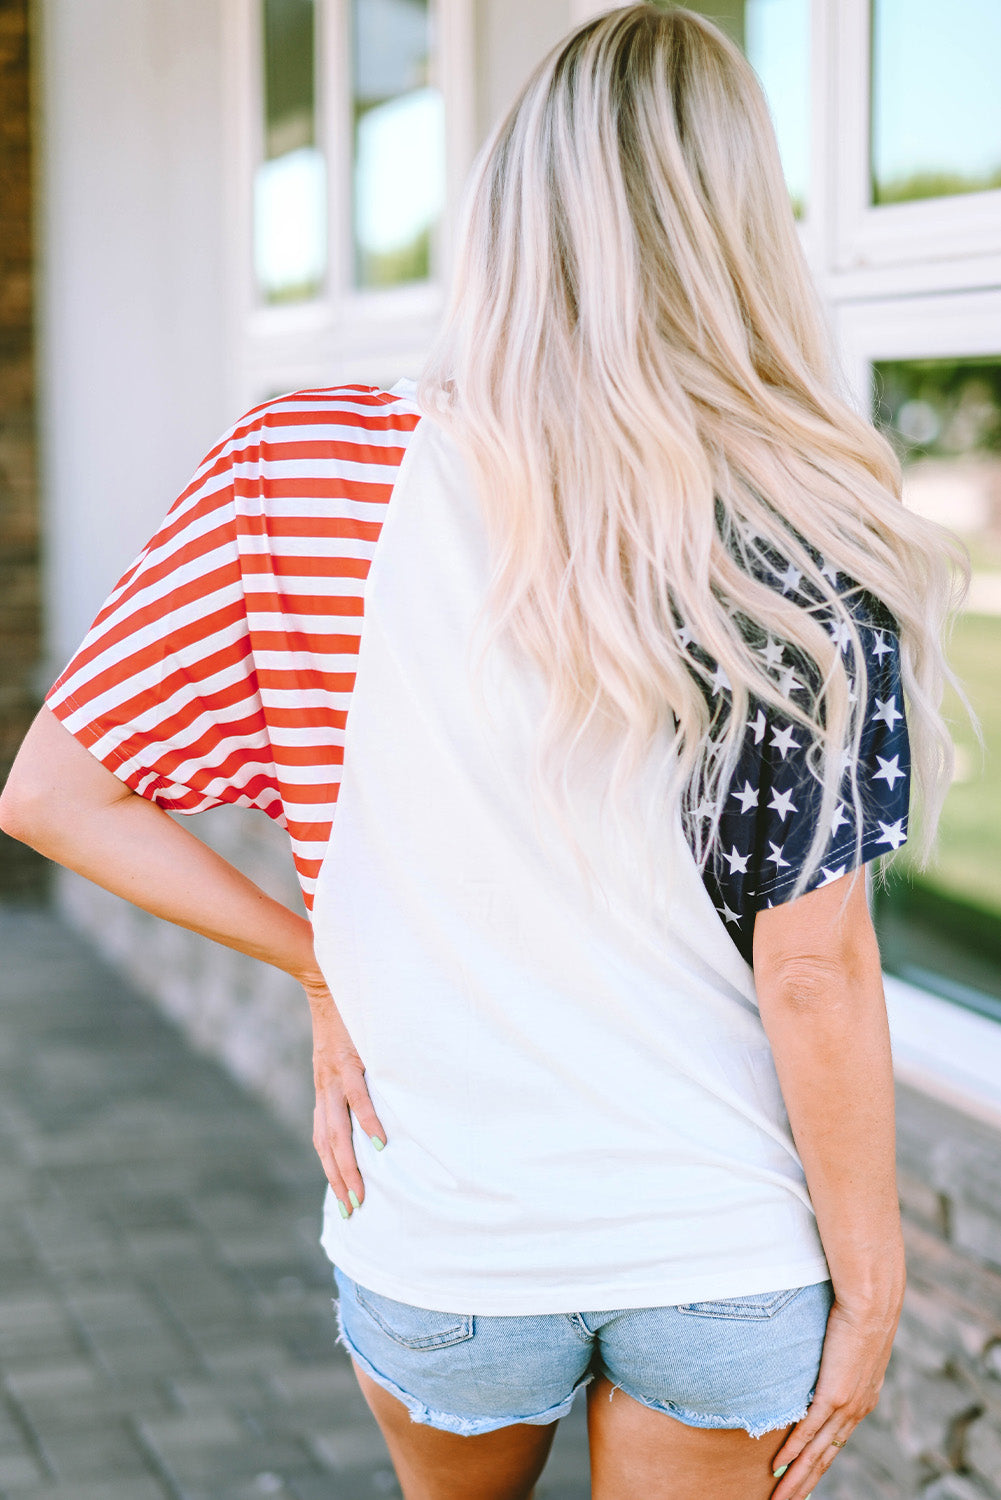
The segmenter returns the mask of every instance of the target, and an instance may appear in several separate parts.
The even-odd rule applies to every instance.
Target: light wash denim
[[[665,1307],[521,1316],[487,1316],[426,1310],[368,1291],[335,1268],[340,1341],[363,1371],[407,1406],[413,1421],[463,1435],[481,1434],[515,1423],[549,1424],[568,1413],[576,1392],[599,1373],[642,1404],[699,1428],[743,1428],[754,1438],[801,1420],[812,1400],[833,1292],[830,1280],[800,1287]]]

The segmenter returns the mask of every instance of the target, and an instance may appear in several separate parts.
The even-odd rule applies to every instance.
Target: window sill
[[[931,992],[919,988],[895,976],[885,974],[884,979],[896,1079],[989,1124],[1001,1128],[1001,1024]]]

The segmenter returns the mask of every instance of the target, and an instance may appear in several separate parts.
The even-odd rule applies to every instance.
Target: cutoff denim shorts
[[[833,1290],[830,1280],[805,1286],[670,1306],[523,1316],[487,1316],[426,1310],[365,1289],[335,1268],[340,1341],[364,1373],[406,1405],[413,1421],[462,1435],[478,1435],[516,1423],[549,1424],[568,1414],[577,1392],[599,1373],[635,1400],[693,1427],[720,1429],[743,1428],[754,1438],[800,1421],[813,1397]]]

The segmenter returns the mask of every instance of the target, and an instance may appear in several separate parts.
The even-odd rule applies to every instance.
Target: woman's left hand
[[[351,1113],[379,1150],[383,1148],[387,1138],[368,1093],[364,1066],[324,981],[317,977],[303,982],[313,1020],[313,1060],[316,1101],[314,1115],[313,1143],[330,1184],[341,1206],[342,1216],[347,1217],[364,1202],[364,1184],[357,1164],[352,1135]]]
[[[866,1300],[836,1299],[830,1311],[815,1394],[805,1417],[794,1427],[773,1460],[773,1470],[786,1468],[773,1492],[771,1500],[804,1500],[838,1455],[857,1425],[877,1404],[900,1315],[903,1294],[901,1285],[877,1305]]]

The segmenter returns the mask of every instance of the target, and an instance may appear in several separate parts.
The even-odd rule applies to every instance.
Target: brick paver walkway
[[[400,1494],[383,1445],[335,1339],[328,1266],[317,1244],[323,1176],[312,1153],[211,1063],[193,1053],[170,1025],[49,913],[0,908],[0,1496],[13,1500],[354,1500]],[[559,1432],[538,1500],[583,1500],[588,1495],[582,1413],[578,1406]]]

